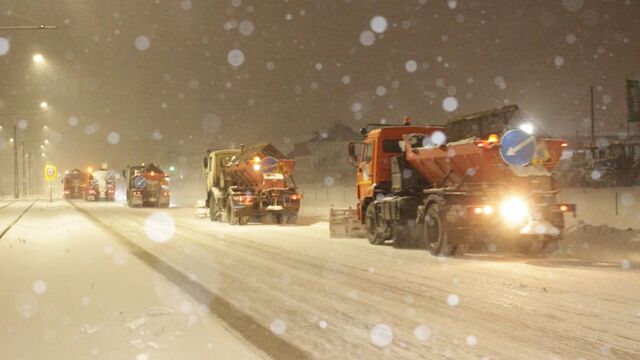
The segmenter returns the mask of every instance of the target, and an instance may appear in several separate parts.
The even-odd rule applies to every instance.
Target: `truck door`
[[[361,200],[372,196],[372,186],[374,182],[373,175],[374,177],[374,165],[373,152],[375,144],[375,140],[369,140],[364,142],[361,154],[361,158],[359,163],[357,176],[358,198]]]

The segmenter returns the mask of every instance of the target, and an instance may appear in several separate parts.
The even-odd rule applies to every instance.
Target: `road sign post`
[[[53,164],[46,163],[44,170],[44,177],[46,182],[47,180],[49,187],[50,202],[52,202],[52,185],[53,181],[57,178],[58,174],[57,169]]]

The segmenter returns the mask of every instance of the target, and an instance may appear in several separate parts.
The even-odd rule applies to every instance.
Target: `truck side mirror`
[[[356,145],[361,143],[358,143],[352,142],[348,144],[348,160],[351,165],[355,167],[358,167],[358,156],[356,152]]]

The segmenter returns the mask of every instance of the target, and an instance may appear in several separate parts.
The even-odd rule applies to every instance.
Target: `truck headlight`
[[[500,208],[502,217],[510,224],[522,224],[528,219],[529,215],[529,211],[526,202],[520,198],[514,197],[506,200],[502,203]]]

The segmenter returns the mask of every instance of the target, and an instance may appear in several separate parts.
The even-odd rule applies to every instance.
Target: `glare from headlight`
[[[255,171],[259,171],[261,169],[261,165],[259,163],[255,163],[254,165],[253,163],[253,170]]]
[[[529,216],[529,213],[526,202],[519,198],[510,198],[503,202],[500,209],[502,217],[510,224],[520,224],[526,221]]]

